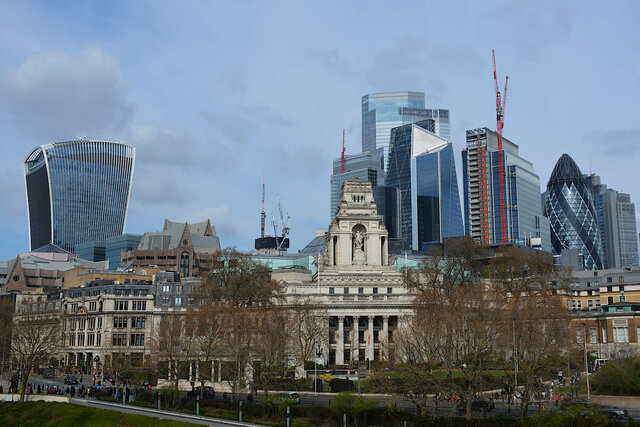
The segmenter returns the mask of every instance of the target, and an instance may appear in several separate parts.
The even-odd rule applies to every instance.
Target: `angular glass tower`
[[[31,251],[51,243],[70,252],[75,252],[75,248],[78,244],[95,241],[103,241],[111,237],[122,234],[124,229],[134,167],[135,149],[125,144],[118,142],[80,140],[54,143],[38,146],[29,153],[24,162]]]
[[[547,185],[547,195],[545,203],[545,216],[549,218],[551,226],[551,240],[555,254],[561,254],[564,249],[579,249],[581,260],[581,267],[588,270],[603,269],[602,246],[600,232],[596,219],[597,215],[591,192],[579,168],[569,155],[563,154],[555,165]]]
[[[386,185],[400,189],[401,197],[401,237],[415,250],[423,250],[433,243],[441,242],[446,238],[464,235],[453,151],[451,142],[436,135],[432,131],[434,124],[432,119],[419,122],[398,127],[392,130],[390,151]]]
[[[435,124],[433,132],[443,138],[450,140],[450,125],[449,110],[439,109],[425,109],[425,95],[421,92],[387,92],[369,94],[362,96],[362,152],[373,152],[382,148],[385,169],[388,161],[391,130],[396,127],[427,119],[433,120]]]

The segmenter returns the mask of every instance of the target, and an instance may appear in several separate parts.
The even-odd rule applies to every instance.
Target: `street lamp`
[[[590,399],[590,394],[589,373],[587,355],[587,348],[586,343],[587,339],[586,330],[586,322],[582,322],[583,328],[583,332],[584,354],[584,359],[586,375],[587,391],[587,397],[589,401]]]
[[[319,396],[318,395],[317,386],[318,377],[317,368],[317,359],[321,357],[323,353],[323,349],[319,346],[318,345],[315,349],[315,354],[316,356],[314,360],[314,366],[315,374],[314,389],[315,397]]]

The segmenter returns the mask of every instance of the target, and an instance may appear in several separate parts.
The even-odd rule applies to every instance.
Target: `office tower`
[[[463,229],[452,143],[438,136],[433,133],[434,120],[424,120],[416,123],[400,126],[392,130],[388,169],[386,181],[387,186],[398,188],[401,194],[401,238],[415,250],[423,250],[433,243],[441,242],[447,238],[463,235]]]
[[[94,241],[103,241],[110,237],[123,234],[134,166],[135,148],[118,142],[78,140],[41,145],[32,150],[24,161],[30,240],[30,248],[34,250],[48,244],[52,244],[73,253],[78,244]]]
[[[636,226],[635,205],[631,202],[629,194],[619,192],[612,189],[607,189],[606,185],[601,183],[600,176],[593,174],[585,175],[585,180],[593,198],[596,212],[596,218],[599,228],[602,245],[602,251],[604,268],[618,268],[638,265],[638,246],[636,238]]]
[[[562,254],[563,249],[579,249],[581,258],[581,268],[589,270],[603,268],[601,238],[596,218],[597,215],[590,190],[579,168],[569,155],[563,154],[555,165],[547,185],[547,196],[545,206],[545,216],[550,219],[552,244],[555,253]]]
[[[520,157],[518,145],[502,137],[505,192],[504,196],[506,212],[506,237],[502,239],[500,186],[499,182],[499,156],[497,134],[487,128],[466,130],[466,147],[462,152],[465,222],[465,233],[481,243],[490,244],[512,243],[529,246],[541,246],[542,250],[551,251],[551,240],[548,220],[542,214],[540,187],[540,179],[534,172],[532,163]]]
[[[426,119],[434,120],[435,126],[433,132],[445,139],[450,140],[450,127],[449,110],[437,109],[425,109],[425,97],[423,92],[389,92],[368,94],[362,97],[362,152],[373,152],[381,147],[384,151],[383,164],[385,168],[388,163],[388,151],[392,129],[396,127]]]
[[[399,231],[400,226],[399,201],[400,196],[397,189],[384,187],[384,169],[382,163],[382,148],[374,152],[344,156],[344,172],[342,172],[342,158],[333,160],[333,172],[331,178],[331,195],[330,222],[335,218],[343,183],[353,178],[359,178],[371,183],[379,215],[381,215],[389,233],[390,238],[395,238]]]

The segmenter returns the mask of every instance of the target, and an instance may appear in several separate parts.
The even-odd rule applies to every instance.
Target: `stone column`
[[[384,360],[388,360],[390,343],[389,342],[389,331],[388,326],[389,316],[383,316],[383,327],[382,336],[380,337],[380,341],[383,345],[383,352],[381,352],[381,356]]]
[[[197,383],[200,379],[200,362],[198,361],[196,361],[196,376],[195,380]]]
[[[189,369],[188,380],[191,382],[193,378],[193,361],[189,361]]]
[[[336,336],[337,349],[336,350],[336,365],[340,365],[344,364],[344,317],[339,315],[338,320],[338,330]]]
[[[216,377],[215,376],[215,361],[211,361],[211,381],[212,383],[215,382]]]
[[[374,317],[369,315],[368,320],[368,324],[369,342],[368,346],[369,360],[374,360],[374,325],[373,327]]]
[[[359,361],[359,346],[360,348],[359,341],[359,316],[353,316],[353,334],[351,342],[352,342],[352,365],[354,361]]]
[[[219,360],[218,363],[218,382],[220,382],[222,381],[221,378],[222,364],[222,360]]]
[[[168,363],[168,376],[167,380],[170,381],[171,381],[172,377],[172,363],[170,360]]]

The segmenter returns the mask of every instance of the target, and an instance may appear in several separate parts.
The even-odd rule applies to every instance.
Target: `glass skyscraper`
[[[433,132],[450,141],[450,129],[449,110],[437,109],[425,109],[425,95],[421,92],[388,92],[382,93],[367,94],[362,97],[362,152],[373,152],[382,147],[383,151],[385,168],[388,163],[391,130],[396,127],[431,118],[435,124]]]
[[[103,241],[111,237],[122,234],[124,229],[134,167],[135,149],[123,143],[99,141],[79,140],[54,143],[38,146],[29,153],[24,162],[31,250],[35,250],[48,244],[52,244],[73,253],[78,244],[95,241]]]
[[[487,128],[480,128],[466,131],[466,147],[462,152],[465,220],[465,233],[481,243],[488,244],[512,243],[526,245],[539,246],[544,250],[551,251],[551,239],[548,220],[542,214],[540,190],[540,179],[534,172],[532,163],[519,156],[519,146],[504,137],[502,154],[498,150],[497,134]],[[507,234],[503,240],[502,226],[499,165],[500,155],[503,155],[504,173],[505,229]]]
[[[593,174],[585,175],[586,183],[591,192],[596,212],[596,220],[598,224],[600,233],[604,268],[618,268],[638,265],[638,245],[636,227],[635,205],[631,202],[629,194],[619,192],[612,189],[607,189],[606,185],[601,183],[600,176]]]
[[[401,196],[401,238],[415,250],[424,250],[434,243],[442,242],[446,238],[464,235],[452,143],[438,136],[433,133],[434,120],[424,120],[394,128],[391,133],[391,144],[389,154],[389,167],[386,180],[387,187],[399,188]]]
[[[579,249],[581,268],[590,270],[603,268],[602,248],[599,228],[596,220],[597,214],[590,190],[578,166],[568,154],[563,154],[555,165],[547,185],[547,196],[545,202],[545,215],[550,219],[552,244],[555,253],[561,254],[564,249]]]

